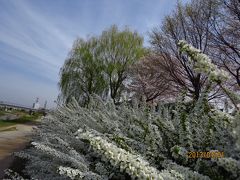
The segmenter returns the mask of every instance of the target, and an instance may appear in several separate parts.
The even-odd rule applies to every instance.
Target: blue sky
[[[145,39],[145,44],[147,44],[147,32],[153,28],[161,24],[161,20],[175,8],[177,0],[0,0],[0,101],[7,101],[30,106],[38,96],[42,105],[46,99],[48,102],[48,107],[54,107],[54,101],[59,93],[57,84],[59,79],[59,70],[63,63],[71,47],[74,40],[78,37],[84,38],[88,36],[100,34],[105,29],[114,24],[120,27],[128,26],[133,30],[137,30]]]

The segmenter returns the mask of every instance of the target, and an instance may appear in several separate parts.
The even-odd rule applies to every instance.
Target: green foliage
[[[90,95],[93,94],[97,94],[103,98],[107,98],[108,94],[116,101],[120,96],[124,86],[124,81],[127,77],[127,73],[128,67],[140,58],[144,54],[144,50],[142,46],[144,40],[135,32],[131,32],[128,28],[120,32],[115,25],[106,30],[98,37],[93,37],[86,40],[80,39],[76,40],[72,49],[60,72],[60,80],[59,85],[61,92],[61,98],[68,103],[72,96],[83,105],[88,104]]]
[[[143,38],[140,37],[137,32],[132,32],[127,28],[123,31],[119,31],[116,26],[112,26],[111,28],[103,32],[100,38],[103,55],[102,57],[105,65],[106,70],[105,71],[107,75],[112,99],[116,102],[120,97],[120,95],[123,89],[123,82],[127,77],[127,71],[130,65],[131,65],[142,57],[146,50],[142,47],[143,43]]]
[[[36,113],[32,115],[24,115],[14,120],[0,120],[0,127],[5,127],[18,124],[22,124],[26,123],[33,122],[42,116],[40,115],[42,114]]]
[[[69,101],[71,97],[75,97],[77,100],[83,104],[86,104],[89,100],[89,95],[93,93],[100,95],[103,95],[107,87],[107,83],[104,78],[103,69],[103,64],[100,59],[99,54],[100,52],[98,40],[96,38],[92,38],[86,41],[80,39],[76,40],[67,60],[66,60],[64,65],[61,69],[60,75],[61,77],[59,85],[61,90],[61,94],[65,101],[65,103]]]
[[[6,113],[5,111],[1,110],[0,111],[0,116],[7,114]]]

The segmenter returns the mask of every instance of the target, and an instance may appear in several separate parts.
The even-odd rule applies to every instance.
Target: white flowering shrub
[[[197,102],[191,103],[186,103],[183,98],[171,106],[160,104],[157,112],[154,107],[147,106],[144,101],[140,102],[133,98],[131,103],[125,102],[117,106],[112,101],[104,102],[97,96],[92,96],[88,107],[81,107],[74,98],[71,103],[60,107],[45,118],[42,123],[36,131],[36,135],[33,140],[31,148],[15,154],[28,160],[24,173],[27,178],[34,179],[100,179],[123,179],[198,179],[236,179],[240,177],[239,166],[240,160],[239,137],[239,123],[240,119],[239,114],[233,115],[227,114],[212,108],[207,101],[207,94],[209,89],[206,89]],[[206,56],[199,55],[201,53],[184,45],[183,47],[187,52],[192,53],[192,59],[197,62],[195,67],[200,69],[206,68],[205,73],[212,73],[211,78],[213,82],[217,81],[218,83],[225,79],[225,73],[218,71],[214,72],[216,68],[211,63]],[[189,152],[205,152],[214,151],[224,152],[224,158],[189,158]]]
[[[220,82],[228,79],[229,78],[229,74],[225,71],[221,69],[220,69],[214,64],[213,64],[211,59],[206,55],[202,53],[201,52],[200,50],[193,47],[183,40],[180,40],[178,44],[180,48],[180,51],[183,52],[187,53],[194,66],[194,68],[197,72],[204,73],[208,74],[209,79],[216,82]]]
[[[155,112],[153,108],[147,107],[144,103],[132,105],[124,103],[119,106],[115,106],[112,102],[104,102],[96,96],[93,96],[88,108],[80,107],[75,100],[67,106],[63,106],[44,119],[38,130],[31,148],[16,154],[21,157],[29,160],[25,172],[30,177],[34,179],[212,179],[235,179],[239,174],[239,168],[236,168],[239,161],[239,151],[236,145],[236,138],[233,133],[233,124],[235,117],[210,108],[201,98],[193,107],[182,102],[178,102],[176,106],[168,108],[162,105],[159,112]],[[188,152],[193,151],[209,151],[211,150],[224,151],[225,158],[234,160],[234,161],[210,159],[192,159],[187,156]]]

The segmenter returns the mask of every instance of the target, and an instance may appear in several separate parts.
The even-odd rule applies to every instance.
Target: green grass
[[[25,115],[15,120],[0,120],[0,128],[14,125],[18,124],[22,124],[30,122],[34,122],[36,120],[40,117],[40,114],[37,114],[37,113],[33,115]]]
[[[14,125],[17,123],[7,122],[6,122],[2,120],[0,120],[0,128],[9,126]]]
[[[0,116],[5,115],[7,113],[4,111],[0,110]]]
[[[9,131],[16,131],[17,130],[16,126],[8,126],[8,127],[1,130],[0,131],[0,132]]]

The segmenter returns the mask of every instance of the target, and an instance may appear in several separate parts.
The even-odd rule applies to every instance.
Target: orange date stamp
[[[201,152],[196,152],[192,151],[194,152],[189,152],[187,153],[187,157],[191,159],[200,158],[204,158],[208,159],[213,158],[223,158],[224,156],[224,152],[215,151]]]

